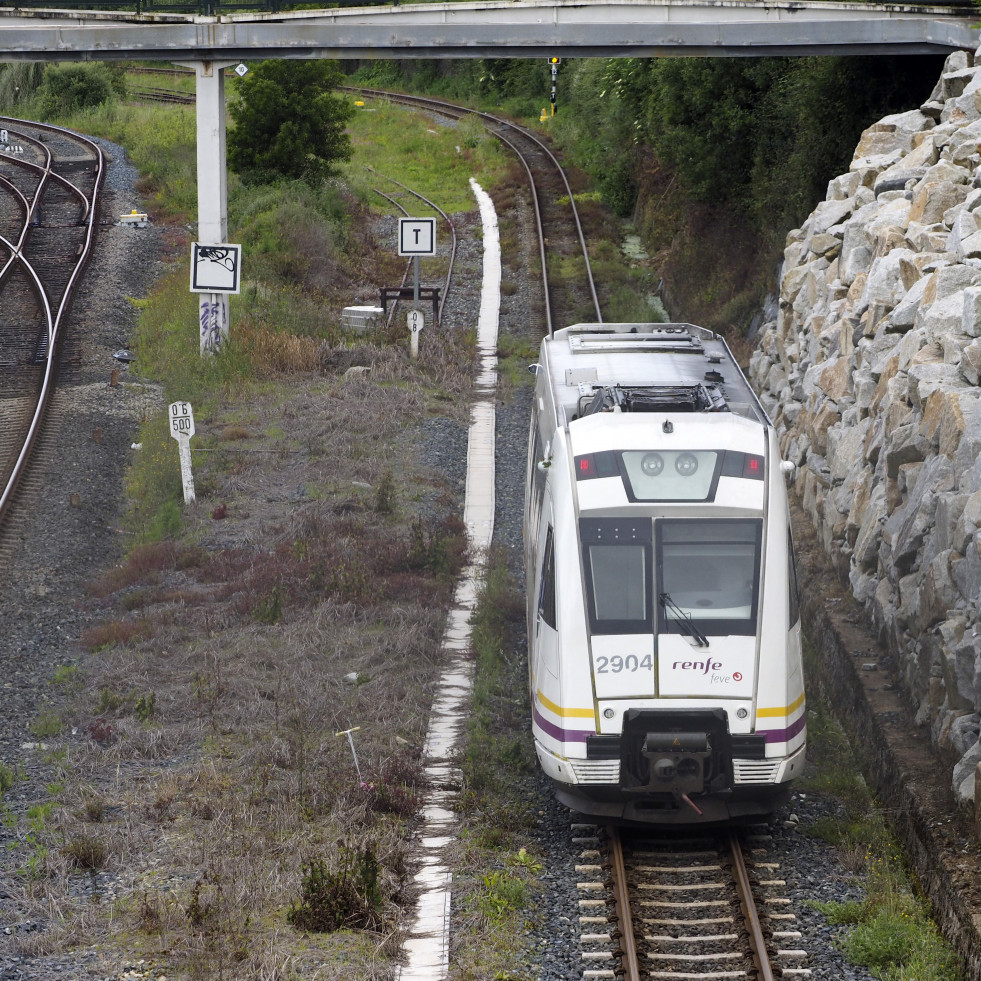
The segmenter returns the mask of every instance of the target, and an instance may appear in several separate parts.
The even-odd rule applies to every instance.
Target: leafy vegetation
[[[371,848],[367,846],[356,848],[341,842],[332,868],[322,860],[313,860],[308,865],[302,879],[300,898],[290,905],[286,920],[300,931],[331,932],[342,928],[377,929],[382,925],[384,896],[380,880],[381,866]]]
[[[564,59],[558,74],[558,113],[543,124],[573,162],[591,176],[611,212],[633,220],[652,258],[653,282],[661,281],[670,315],[734,334],[744,332],[772,289],[786,233],[801,222],[823,196],[827,181],[847,169],[861,131],[887,113],[905,111],[926,100],[942,69],[942,56],[892,58]],[[505,109],[534,126],[547,103],[551,77],[544,62],[478,59],[471,62],[372,63],[359,69],[359,76],[470,101],[490,109]]]
[[[847,927],[837,941],[850,962],[868,967],[881,981],[959,981],[964,977],[956,954],[938,932],[926,903],[890,830],[864,782],[845,733],[817,692],[820,671],[814,669],[812,650],[806,650],[811,689],[808,705],[808,777],[798,783],[799,789],[832,797],[840,803],[838,813],[815,822],[801,830],[837,847],[846,866],[853,869],[865,898],[851,902],[814,903],[831,925]]]
[[[126,93],[122,70],[103,63],[53,63],[46,66],[40,91],[42,113],[46,116],[61,115],[110,103]]]
[[[355,110],[349,101],[333,95],[331,90],[343,79],[336,63],[318,60],[270,60],[256,63],[238,85],[236,98],[229,104],[229,111],[236,125],[228,132],[227,147],[228,164],[248,183],[269,183],[281,178],[320,181],[336,172],[338,162],[350,158],[352,150],[344,126]]]

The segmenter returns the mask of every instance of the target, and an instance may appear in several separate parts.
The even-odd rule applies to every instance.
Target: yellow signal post
[[[551,71],[552,85],[550,97],[551,109],[551,115],[554,116],[556,112],[556,99],[557,77],[558,67],[561,62],[561,57],[551,57],[548,59]],[[544,110],[543,112],[543,122],[544,120]]]

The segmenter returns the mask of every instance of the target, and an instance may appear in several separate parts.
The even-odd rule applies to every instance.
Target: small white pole
[[[359,731],[360,727],[353,727],[353,728],[336,733],[336,736],[346,736],[351,749],[356,769],[359,778],[359,782],[363,787],[364,781],[360,769],[359,763],[353,739],[352,732]]]
[[[410,333],[410,357],[414,360],[418,359],[419,349],[419,335],[425,324],[425,319],[423,313],[418,310],[410,310],[407,315],[407,323]]]
[[[185,401],[180,401],[171,404],[169,408],[170,435],[177,440],[178,444],[184,498],[185,504],[193,503],[196,499],[193,478],[190,448],[190,439],[195,433],[193,414],[191,404]]]

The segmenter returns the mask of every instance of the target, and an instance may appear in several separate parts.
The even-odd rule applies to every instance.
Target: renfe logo
[[[707,674],[711,671],[717,671],[723,666],[721,661],[707,660],[703,661],[675,661],[672,665],[672,669],[687,671],[692,670]]]
[[[754,660],[755,639],[751,637],[728,637],[718,643],[718,649],[697,651],[692,649],[687,638],[680,635],[670,635],[659,638],[659,650],[657,654],[657,690],[659,695],[666,697],[753,697],[755,683]]]

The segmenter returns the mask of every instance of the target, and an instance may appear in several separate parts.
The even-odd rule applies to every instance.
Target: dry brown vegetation
[[[267,387],[244,403],[231,396],[197,428],[194,477],[208,492],[185,511],[183,532],[175,539],[133,547],[124,561],[90,585],[90,608],[100,616],[82,640],[92,655],[82,662],[80,695],[62,711],[62,721],[79,735],[59,762],[62,789],[47,825],[64,844],[39,854],[45,872],[22,881],[25,907],[58,911],[56,926],[23,948],[35,953],[97,942],[195,978],[387,977],[400,942],[402,912],[411,899],[407,839],[424,784],[419,758],[438,670],[445,610],[467,550],[457,487],[424,463],[425,421],[435,414],[465,424],[473,353],[466,338],[438,338],[433,332],[422,363],[412,363],[401,349],[372,343],[340,349],[299,337],[254,337],[251,352]],[[344,731],[352,728],[356,760]]]

